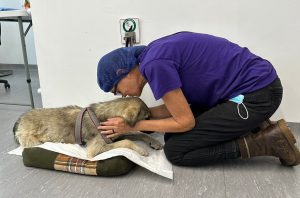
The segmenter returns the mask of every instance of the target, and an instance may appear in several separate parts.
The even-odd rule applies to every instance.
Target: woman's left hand
[[[102,122],[101,121],[100,126],[96,127],[101,131],[101,134],[107,135],[108,138],[112,138],[117,137],[130,131],[131,131],[131,128],[125,121],[122,117],[116,117],[114,118],[110,118],[106,120],[108,121]]]

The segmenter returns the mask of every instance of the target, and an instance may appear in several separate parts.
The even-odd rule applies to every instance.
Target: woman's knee
[[[175,165],[181,165],[182,163],[183,158],[184,156],[184,152],[179,149],[181,148],[175,147],[177,146],[173,144],[169,141],[165,143],[164,148],[165,155],[169,162],[170,162]]]

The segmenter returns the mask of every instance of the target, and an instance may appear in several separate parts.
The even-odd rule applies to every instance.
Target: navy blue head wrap
[[[122,78],[128,74],[131,70],[132,69],[139,64],[138,60],[138,56],[142,53],[146,46],[135,46],[131,47],[125,47],[119,48],[103,56],[100,60],[98,64],[97,74],[98,84],[103,91],[108,92],[112,90],[113,86],[117,84]]]

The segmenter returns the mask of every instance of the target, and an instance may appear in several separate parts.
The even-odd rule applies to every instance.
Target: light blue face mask
[[[246,107],[243,102],[244,98],[244,95],[241,94],[237,96],[230,99],[228,100],[233,102],[236,103],[237,103],[237,108],[239,116],[243,119],[248,119],[249,115],[248,111]],[[244,117],[240,114],[239,105],[242,104],[246,112],[246,117]]]
[[[230,99],[229,101],[231,101],[235,103],[239,104],[243,103],[244,97],[244,95],[240,95],[242,94],[239,95],[235,97]]]

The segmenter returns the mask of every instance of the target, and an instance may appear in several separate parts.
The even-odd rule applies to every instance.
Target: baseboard
[[[0,77],[3,77],[8,76],[13,74],[13,70],[4,70],[0,69]]]
[[[300,135],[300,123],[292,122],[288,122],[288,126],[292,129],[292,131]]]
[[[0,64],[0,70],[13,70],[24,69],[24,64]],[[37,65],[30,64],[28,65],[30,70],[35,70],[39,69],[37,67]]]

